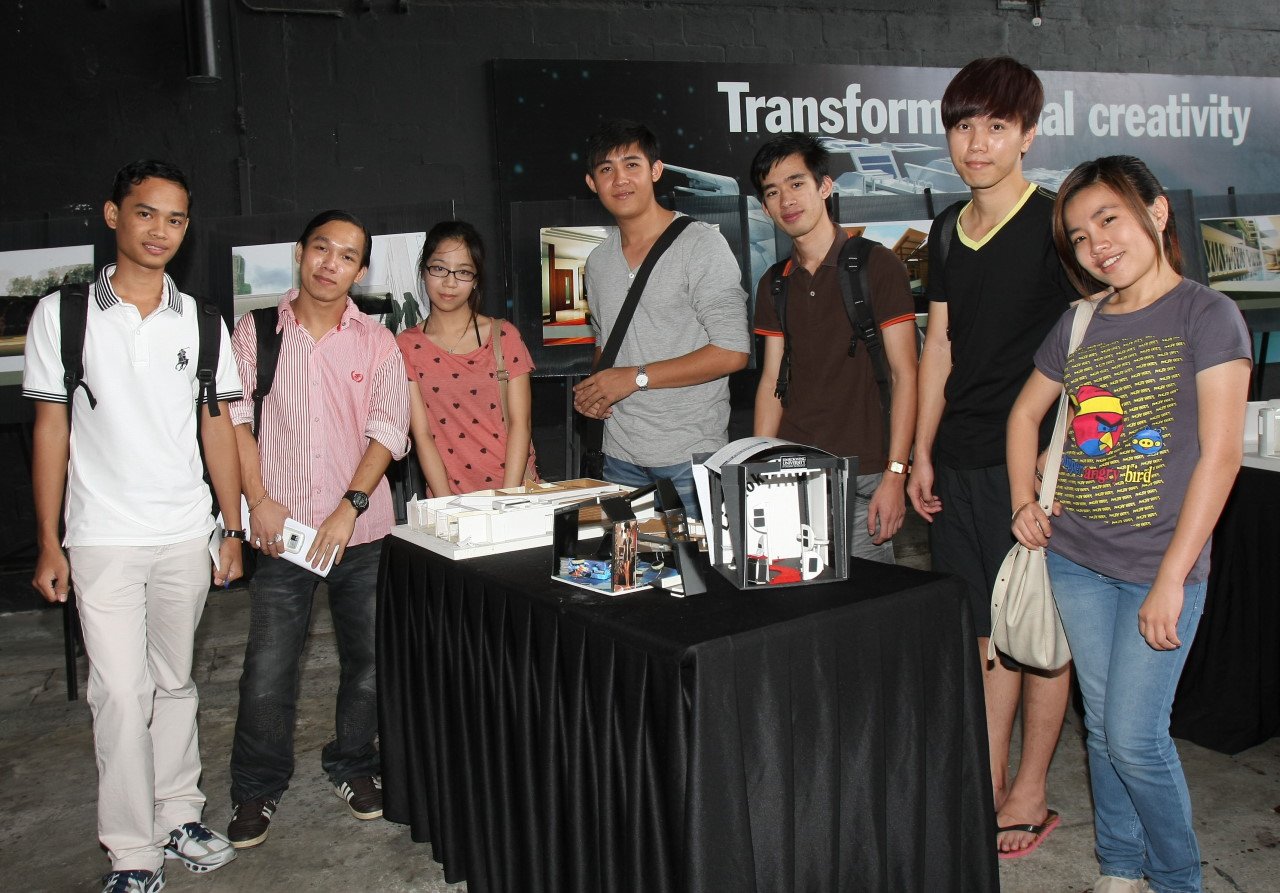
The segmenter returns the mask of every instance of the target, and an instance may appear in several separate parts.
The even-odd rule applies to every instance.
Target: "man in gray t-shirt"
[[[591,376],[575,387],[575,409],[588,417],[606,419],[604,443],[606,480],[639,487],[661,477],[673,479],[687,512],[697,517],[691,466],[693,453],[714,451],[726,442],[729,411],[728,374],[745,367],[749,352],[746,295],[740,284],[740,270],[725,240],[713,227],[696,221],[680,234],[652,270],[614,365]],[[588,141],[586,182],[616,220],[618,228],[588,257],[585,282],[598,357],[621,310],[631,282],[655,241],[677,216],[658,205],[653,189],[662,172],[657,140],[646,126],[624,120],[604,123]]]

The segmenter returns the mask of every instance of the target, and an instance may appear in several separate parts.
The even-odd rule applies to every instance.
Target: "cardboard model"
[[[552,576],[557,580],[612,595],[624,594],[647,588],[659,588],[674,596],[697,595],[706,591],[703,573],[698,563],[696,544],[689,539],[684,510],[675,487],[669,479],[659,479],[657,483],[620,495],[602,495],[556,508],[553,525]],[[579,514],[583,509],[597,503],[605,518],[604,534],[598,544],[581,542]],[[647,530],[643,529],[632,505],[642,500],[651,501],[655,488],[663,508]],[[653,561],[643,561],[640,556],[642,551],[653,553]]]
[[[835,456],[819,449],[774,438],[754,437],[735,441],[710,456],[696,457],[694,469],[706,528],[712,565],[738,587],[786,586],[848,579],[847,522],[852,516],[850,476],[856,476],[857,460]]]

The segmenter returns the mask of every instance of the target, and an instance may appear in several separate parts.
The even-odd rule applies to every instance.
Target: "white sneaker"
[[[169,841],[165,846],[165,858],[179,860],[192,872],[203,873],[215,870],[235,859],[237,853],[228,839],[199,822],[188,822],[171,832]]]
[[[154,872],[143,870],[113,871],[103,877],[104,884],[102,893],[159,893],[165,885],[163,866]]]
[[[1147,881],[1143,878],[1135,879],[1104,875],[1100,877],[1093,887],[1093,893],[1148,893],[1150,888]]]

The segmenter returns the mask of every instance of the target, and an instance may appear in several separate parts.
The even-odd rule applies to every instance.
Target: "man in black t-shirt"
[[[1052,196],[1025,180],[1021,160],[1033,142],[1044,91],[1034,72],[1014,60],[1006,57],[971,61],[951,82],[943,97],[941,111],[953,163],[972,193],[958,214],[940,214],[929,236],[929,324],[920,367],[914,467],[907,491],[917,512],[930,523],[934,569],[956,574],[966,582],[982,655],[996,818],[1000,856],[1027,855],[1054,826],[1058,816],[1047,808],[1045,784],[1068,698],[1069,670],[1047,674],[984,658],[991,627],[989,601],[996,574],[1013,541],[1010,531],[1010,496],[1005,464],[1005,431],[1008,412],[1031,371],[1033,353],[1075,296],[1056,257],[1051,230]],[[1016,777],[1010,783],[1007,766],[1012,727],[1020,699],[1024,708],[1022,756]],[[942,233],[946,219],[954,220],[954,233]]]

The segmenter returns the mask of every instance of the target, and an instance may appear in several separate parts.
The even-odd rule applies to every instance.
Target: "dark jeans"
[[[308,632],[315,589],[326,581],[341,669],[336,711],[336,737],[322,749],[322,767],[333,783],[380,773],[379,758],[375,743],[378,727],[376,692],[375,638],[376,586],[382,541],[349,548],[340,564],[333,568],[326,580],[283,559],[260,558],[253,579],[249,633],[240,687],[240,698],[230,766],[232,802],[237,804],[266,795],[278,799],[287,788],[294,766],[294,738],[300,658]]]

